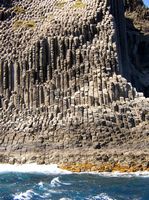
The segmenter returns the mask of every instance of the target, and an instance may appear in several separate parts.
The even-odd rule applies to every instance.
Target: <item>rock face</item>
[[[82,159],[91,159],[87,156],[90,151],[99,150],[104,151],[112,149],[128,151],[144,151],[148,149],[149,145],[149,99],[144,97],[144,94],[139,92],[133,87],[131,83],[134,71],[130,62],[131,53],[128,41],[128,31],[124,14],[124,5],[123,1],[112,0],[60,1],[51,0],[50,2],[37,0],[29,1],[23,0],[20,2],[13,2],[12,6],[8,8],[1,8],[11,14],[5,18],[0,18],[1,35],[0,64],[0,142],[1,162],[16,162],[23,163],[27,161],[43,163],[67,161],[67,157],[63,156],[63,159],[57,152],[66,151],[83,151],[86,149],[86,155]],[[142,59],[141,54],[137,55],[134,59]],[[130,38],[131,44],[131,48],[135,48]],[[140,61],[135,61],[139,64]]]
[[[127,40],[129,45],[128,52],[130,64],[129,64],[131,71],[131,81],[133,86],[137,88],[137,90],[144,92],[144,94],[147,98],[149,95],[149,45],[149,9],[144,7],[142,1],[135,1],[133,2],[135,3],[128,7],[128,9],[126,12],[127,22],[126,20],[127,30]]]

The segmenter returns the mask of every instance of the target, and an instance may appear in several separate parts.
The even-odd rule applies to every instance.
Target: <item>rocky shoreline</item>
[[[123,173],[140,172],[149,171],[149,164],[148,159],[149,161],[149,155],[144,153],[135,155],[127,152],[127,153],[116,154],[118,153],[112,154],[107,155],[109,154],[101,153],[99,156],[98,154],[99,158],[97,156],[97,161],[95,162],[88,162],[86,159],[84,162],[74,163],[73,162],[61,164],[58,166],[62,169],[74,172],[116,172]],[[110,160],[109,158],[110,156]],[[100,160],[101,158],[101,162]],[[107,162],[106,160],[107,158]]]
[[[55,150],[48,152],[43,156],[43,154],[29,153],[31,154],[22,155],[22,156],[12,153],[8,155],[7,153],[3,154],[0,155],[0,163],[3,164],[29,164],[36,163],[40,165],[42,165],[57,164],[60,169],[62,169],[74,172],[119,172],[123,173],[138,172],[149,171],[149,155],[148,150],[140,151],[135,150],[130,152],[131,151],[125,150],[109,150],[79,149],[75,149],[69,150],[71,149],[67,150]]]

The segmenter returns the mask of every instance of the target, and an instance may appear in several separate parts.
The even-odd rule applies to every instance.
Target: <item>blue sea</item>
[[[33,164],[32,165],[28,164],[29,165],[16,166],[18,165],[0,165],[0,199],[5,200],[69,200],[149,200],[149,173],[143,173],[141,174],[137,173],[131,174],[109,173],[103,173],[99,174],[91,173],[80,173],[82,174],[72,173],[58,169],[56,165],[44,166],[40,166]]]

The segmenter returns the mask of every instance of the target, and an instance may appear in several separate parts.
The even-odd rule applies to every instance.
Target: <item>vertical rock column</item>
[[[47,63],[48,57],[47,59],[48,54],[47,43],[47,39],[44,39],[40,41],[40,61],[39,66],[40,64],[39,69],[39,76],[40,82],[45,82],[47,79]]]
[[[117,41],[119,57],[120,67],[120,73],[128,80],[130,80],[130,70],[128,56],[127,44],[126,31],[126,24],[124,14],[124,1],[120,0],[110,0],[111,13],[112,13],[115,19],[117,30],[116,28],[117,36]]]

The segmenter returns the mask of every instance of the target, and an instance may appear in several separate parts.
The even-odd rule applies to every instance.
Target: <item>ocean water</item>
[[[18,166],[6,165],[0,165],[0,199],[5,200],[69,200],[149,200],[149,173],[143,173],[142,174],[136,173],[132,174],[106,173],[97,174],[89,173],[80,173],[82,174],[71,173],[57,168],[56,165],[45,166],[29,165]]]

